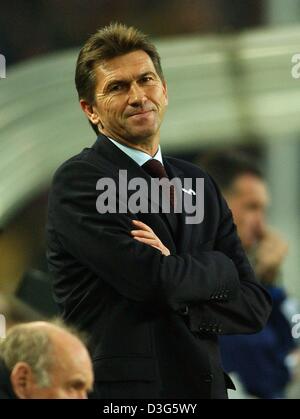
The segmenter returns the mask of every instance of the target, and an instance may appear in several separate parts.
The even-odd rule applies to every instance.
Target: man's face
[[[159,140],[159,130],[165,111],[168,102],[166,84],[162,82],[155,69],[153,62],[146,52],[138,50],[133,52],[108,60],[97,66],[95,70],[96,77],[95,104],[93,107],[94,116],[97,123],[101,124],[100,128],[102,133],[117,140],[124,140],[130,143],[135,144],[151,141]]]
[[[32,399],[86,399],[89,391],[92,391],[93,381],[93,374],[91,362],[87,352],[85,348],[81,348],[70,355],[70,353],[59,351],[60,357],[55,359],[53,368],[49,371],[50,385],[47,387],[41,387],[37,382],[35,376],[30,368],[27,364],[21,363],[18,371],[11,373],[19,375],[12,379],[14,391],[19,398]]]
[[[77,354],[77,357],[74,353],[72,357],[66,356],[64,362],[60,362],[60,367],[56,366],[57,367],[50,372],[51,382],[51,386],[48,388],[39,388],[37,387],[34,389],[36,398],[59,399],[86,399],[89,391],[91,391],[93,383],[93,375],[91,362],[85,354]]]
[[[226,194],[227,201],[230,208],[232,210],[233,218],[243,245],[246,250],[250,250],[263,236],[265,228],[265,213],[269,198],[268,195],[265,183],[259,178],[250,174],[246,174],[238,177],[233,184],[230,193]]]

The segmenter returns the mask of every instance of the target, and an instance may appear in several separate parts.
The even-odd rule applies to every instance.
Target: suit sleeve
[[[257,281],[253,270],[246,256],[234,225],[231,212],[213,180],[211,180],[216,190],[219,200],[222,217],[219,226],[214,248],[222,253],[232,260],[238,273],[239,283],[239,292],[230,296],[224,282],[220,294],[211,296],[210,300],[202,304],[191,304],[189,307],[189,316],[191,331],[203,334],[211,334],[220,335],[227,334],[254,333],[262,329],[266,323],[270,313],[272,304],[271,298],[265,289]],[[199,256],[193,255],[201,258],[201,252]]]

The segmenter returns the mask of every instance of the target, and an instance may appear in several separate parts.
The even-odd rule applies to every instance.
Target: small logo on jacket
[[[191,189],[187,190],[184,188],[182,188],[182,191],[191,195],[196,195],[196,192],[195,191]]]

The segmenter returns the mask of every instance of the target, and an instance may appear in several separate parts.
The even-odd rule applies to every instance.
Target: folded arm
[[[134,239],[130,233],[132,229],[132,220],[138,218],[133,214],[99,214],[96,209],[96,201],[97,197],[96,184],[100,176],[97,168],[87,162],[74,161],[64,165],[54,179],[50,200],[49,214],[60,242],[74,257],[105,281],[126,298],[139,302],[161,304],[175,310],[187,304],[197,309],[223,295],[226,301],[242,301],[238,306],[238,310],[243,308],[244,299],[249,295],[253,297],[252,306],[260,306],[259,297],[263,303],[260,311],[265,311],[267,304],[260,287],[256,282],[252,271],[248,271],[238,259],[243,258],[243,254],[236,255],[234,249],[226,251],[228,246],[222,246],[222,239],[227,240],[226,235],[220,238],[215,250],[192,255],[186,254],[165,256],[158,249]],[[232,232],[231,241],[236,241],[236,234]],[[198,321],[198,312],[190,320]],[[229,224],[233,228],[232,219]]]

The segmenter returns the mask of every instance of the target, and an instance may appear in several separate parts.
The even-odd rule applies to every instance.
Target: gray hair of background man
[[[2,359],[7,368],[11,371],[18,362],[25,362],[30,366],[35,377],[38,385],[41,388],[46,388],[51,385],[50,374],[51,368],[55,361],[53,358],[54,349],[52,340],[47,330],[43,329],[29,327],[25,324],[21,324],[12,327],[9,331],[6,338],[0,340],[0,359]],[[82,341],[86,340],[84,336],[79,336],[78,332],[71,328],[66,326],[60,320],[56,320],[50,323],[57,326],[74,335]]]

